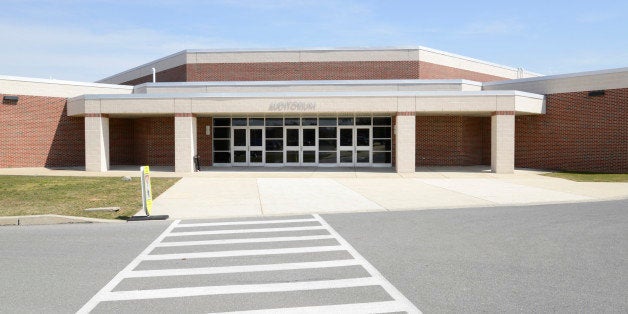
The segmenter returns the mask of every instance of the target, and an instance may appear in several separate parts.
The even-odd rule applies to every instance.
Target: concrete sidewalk
[[[257,167],[207,168],[195,173],[174,173],[170,167],[151,167],[152,177],[182,177],[182,179],[155,200],[153,211],[154,215],[168,214],[173,219],[284,215],[293,214],[426,209],[578,202],[628,198],[628,183],[601,183],[579,182],[543,176],[545,172],[519,168],[512,174],[493,174],[487,166],[467,167],[421,167],[411,174],[396,174],[392,168],[272,168]],[[86,172],[79,168],[56,169],[36,168],[16,168],[0,169],[0,175],[85,176],[140,176],[138,167],[116,167],[105,173]]]
[[[295,214],[426,209],[578,202],[628,198],[628,183],[584,183],[543,176],[541,171],[517,170],[514,174],[504,175],[492,174],[486,167],[448,167],[444,168],[418,168],[416,173],[403,175],[395,173],[390,169],[373,169],[358,171],[343,168],[313,170],[284,168],[278,169],[225,169],[196,173],[185,177],[154,201],[153,215],[168,214],[172,219],[211,218],[243,216],[266,216]]]

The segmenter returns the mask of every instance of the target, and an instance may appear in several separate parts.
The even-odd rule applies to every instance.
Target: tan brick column
[[[175,172],[195,172],[193,157],[197,154],[197,118],[190,113],[175,113]]]
[[[415,141],[416,125],[416,121],[415,112],[398,112],[396,118],[395,134],[396,164],[396,173],[415,173],[415,163],[416,145]]]
[[[107,115],[98,114],[98,113],[85,114],[85,167],[86,171],[99,172],[105,172],[109,170],[110,159],[109,158],[109,119]]]
[[[497,111],[492,114],[491,121],[491,170],[495,173],[512,173],[514,172],[515,118],[514,111]]]

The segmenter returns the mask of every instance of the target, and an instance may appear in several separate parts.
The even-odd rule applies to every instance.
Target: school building
[[[177,172],[194,172],[196,160],[203,167],[390,167],[401,173],[415,172],[416,167],[486,165],[497,173],[512,173],[515,167],[558,170],[618,173],[628,173],[628,68],[545,76],[523,70],[423,47],[392,48],[264,50],[185,50],[92,83],[0,76],[0,167],[83,167],[87,171],[103,172],[117,166],[136,165],[166,166]]]

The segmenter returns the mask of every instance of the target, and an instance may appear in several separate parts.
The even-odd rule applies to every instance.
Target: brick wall
[[[212,135],[206,135],[206,126],[212,127],[212,118],[208,117],[197,117],[197,154],[200,159],[201,166],[212,166]]]
[[[420,79],[466,79],[481,82],[485,82],[505,80],[505,78],[482,73],[475,72],[451,67],[425,62],[420,62],[419,68],[420,70]]]
[[[17,95],[19,99],[17,103],[3,102],[0,106],[0,168],[15,167],[50,167],[83,166],[85,161],[84,126],[84,119],[80,117],[68,117],[66,113],[66,98]],[[0,93],[0,100],[4,95]]]
[[[158,72],[156,76],[158,82],[209,81],[267,81],[290,80],[348,80],[371,79],[466,79],[478,81],[487,81],[504,80],[504,78],[425,62],[413,61],[345,61],[341,62],[278,62],[256,63],[212,63],[188,64]],[[136,85],[152,81],[152,75],[148,75],[123,83],[127,85]]]
[[[546,114],[535,116],[522,116],[516,117],[515,128],[515,166],[519,167],[576,171],[604,172],[615,173],[628,173],[628,89],[605,90],[605,96],[589,97],[587,92],[552,94],[546,96]]]
[[[139,165],[162,166],[174,166],[174,117],[150,117],[148,118],[126,119],[110,118],[110,165]]]
[[[490,165],[490,117],[440,116],[417,116],[416,125],[416,166],[457,166]]]
[[[134,119],[109,118],[110,161],[110,165],[139,165],[135,162],[134,141]]]

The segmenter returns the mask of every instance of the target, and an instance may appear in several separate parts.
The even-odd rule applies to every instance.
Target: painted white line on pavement
[[[395,301],[385,301],[381,302],[358,303],[350,304],[333,305],[319,306],[298,307],[288,308],[278,308],[258,310],[213,313],[216,314],[224,314],[228,313],[235,314],[266,314],[270,312],[284,314],[317,314],[321,313],[330,314],[339,314],[350,313],[354,314],[369,313],[380,313],[401,312],[406,310],[405,304]]]
[[[203,258],[226,257],[245,256],[268,255],[290,254],[295,253],[325,252],[330,251],[341,251],[346,249],[340,245],[335,245],[333,246],[300,247],[296,248],[266,249],[254,250],[242,250],[226,251],[204,252],[183,253],[171,254],[148,255],[144,256],[143,260],[167,260],[184,259]]]
[[[139,271],[131,271],[125,274],[126,278],[154,277],[169,276],[197,275],[220,274],[254,272],[288,270],[313,269],[323,268],[342,267],[360,265],[354,258],[348,260],[338,260],[314,262],[290,263],[273,264],[253,265],[236,266],[216,267],[177,269],[149,270]]]
[[[314,236],[307,236],[285,237],[259,238],[232,239],[216,240],[194,241],[168,242],[163,242],[158,244],[157,247],[169,247],[190,246],[205,245],[228,244],[255,243],[276,242],[304,241],[311,240],[316,240],[331,239],[335,238],[331,235],[316,235]]]
[[[333,289],[342,288],[368,286],[375,286],[379,285],[379,280],[371,277],[364,278],[342,279],[336,280],[310,281],[282,283],[244,285],[212,286],[163,289],[121,291],[109,292],[105,294],[103,300],[110,301],[148,299],[150,299],[217,295],[268,292],[281,292],[311,290]]]
[[[220,230],[205,231],[187,232],[179,232],[171,233],[167,236],[175,237],[176,236],[183,236],[206,235],[231,234],[253,233],[266,232],[284,232],[293,231],[316,230],[326,229],[321,226],[306,226],[304,227],[296,227],[274,228],[246,229]]]
[[[360,254],[339,234],[318,214],[313,214],[313,217],[317,219],[336,239],[344,249],[348,251],[356,260],[360,261],[362,265],[372,277],[377,279],[379,284],[396,300],[402,303],[406,306],[405,310],[409,313],[421,313],[417,307],[411,302],[400,292],[372,265]]]
[[[274,220],[270,220],[248,221],[235,221],[225,222],[205,223],[201,223],[179,224],[176,228],[197,227],[203,227],[220,226],[243,225],[269,224],[293,223],[304,222],[314,222],[317,220],[310,218],[305,219],[296,219]]]
[[[97,305],[97,304],[103,301],[105,296],[125,278],[124,274],[134,269],[143,259],[146,256],[153,250],[157,243],[161,242],[167,235],[170,232],[176,227],[180,220],[176,220],[170,224],[162,234],[161,234],[149,245],[134,259],[107,284],[98,292],[82,307],[76,313],[90,313]]]

